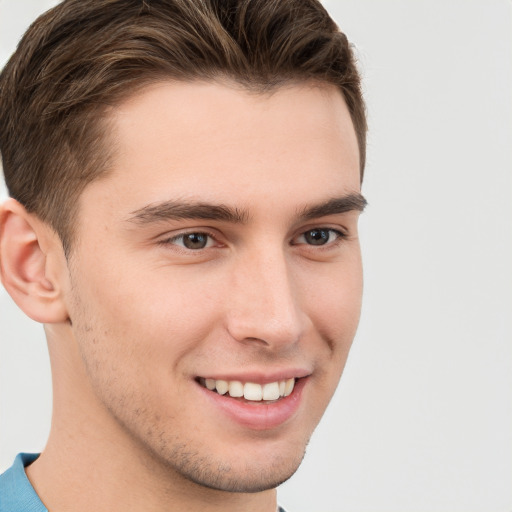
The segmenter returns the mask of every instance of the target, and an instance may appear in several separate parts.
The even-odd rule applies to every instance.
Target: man
[[[297,471],[308,441],[338,383],[358,323],[363,279],[356,222],[366,202],[359,191],[364,167],[366,122],[358,75],[347,40],[317,1],[67,0],[34,22],[0,77],[0,140],[5,178],[10,195],[0,211],[0,264],[3,285],[24,312],[45,325],[54,385],[54,412],[48,444],[41,455],[20,455],[0,480],[0,511],[73,510],[276,511],[276,487]]]

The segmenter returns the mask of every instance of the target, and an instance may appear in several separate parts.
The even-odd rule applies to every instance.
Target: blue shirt
[[[43,504],[31,484],[26,475],[24,468],[36,460],[39,454],[31,454],[21,453],[16,458],[13,465],[4,473],[0,477],[0,512],[49,512]],[[278,507],[278,512],[286,512],[282,507]]]
[[[43,504],[28,479],[24,468],[35,460],[40,454],[26,454],[22,453],[17,456],[12,466],[4,473],[0,477],[0,512],[49,512]]]

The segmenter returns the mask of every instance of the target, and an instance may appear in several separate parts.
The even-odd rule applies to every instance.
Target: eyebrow
[[[143,225],[171,220],[211,220],[222,221],[237,224],[245,224],[249,218],[249,214],[247,210],[221,204],[217,205],[203,202],[187,202],[170,200],[147,205],[130,213],[128,221]],[[340,214],[352,211],[363,211],[367,203],[364,197],[358,193],[353,193],[340,197],[330,199],[323,203],[305,207],[298,212],[299,219],[306,220],[331,215]]]
[[[147,224],[170,220],[199,219],[223,221],[236,224],[244,224],[248,219],[248,211],[237,208],[233,208],[222,204],[217,205],[208,203],[199,202],[165,201],[158,203],[149,205],[130,213],[129,221],[141,224]]]
[[[353,211],[363,212],[368,202],[360,193],[351,193],[344,196],[330,199],[323,203],[316,205],[306,207],[299,211],[299,215],[302,220],[307,220],[330,215],[341,214]]]

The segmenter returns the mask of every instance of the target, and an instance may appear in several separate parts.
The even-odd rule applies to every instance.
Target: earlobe
[[[42,323],[57,323],[66,321],[68,317],[57,273],[51,273],[58,262],[59,257],[55,242],[56,237],[49,227],[34,216],[28,213],[22,205],[13,199],[10,199],[0,206],[0,275],[3,285],[16,303],[30,318]]]

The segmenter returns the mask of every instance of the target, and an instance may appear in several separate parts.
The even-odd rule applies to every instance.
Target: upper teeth
[[[211,379],[206,379],[202,380],[205,386],[210,390],[216,390],[219,394],[223,395],[227,393],[232,397],[243,397],[247,400],[254,401],[270,401],[290,395],[294,388],[295,380],[294,378],[268,383],[263,385],[251,382],[243,383],[240,381],[231,381]]]

